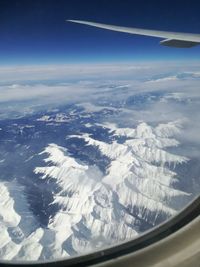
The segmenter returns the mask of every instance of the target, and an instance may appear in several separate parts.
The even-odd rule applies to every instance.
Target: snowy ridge
[[[94,139],[86,133],[78,136],[74,135],[70,137],[84,139],[88,145],[97,147],[102,153],[111,159],[111,164],[107,169],[107,173],[104,177],[97,166],[89,166],[71,157],[66,149],[51,143],[43,152],[49,156],[44,160],[52,166],[35,168],[35,172],[41,174],[41,178],[45,179],[54,178],[56,183],[61,187],[60,191],[54,197],[54,202],[60,206],[60,211],[51,221],[49,225],[52,229],[57,229],[57,233],[65,244],[65,249],[70,253],[80,253],[107,244],[111,244],[117,241],[128,239],[137,235],[139,230],[137,226],[138,220],[142,220],[152,225],[155,225],[161,213],[167,217],[177,212],[173,206],[173,198],[187,197],[187,193],[174,189],[173,184],[176,180],[176,173],[168,168],[169,164],[180,164],[187,161],[187,158],[171,154],[163,149],[170,146],[178,146],[179,142],[171,137],[180,131],[180,127],[178,122],[161,124],[154,128],[144,123],[140,123],[135,129],[127,128],[119,128],[113,125],[105,125],[113,135],[118,135],[127,137],[127,139],[122,145],[114,141],[110,144]]]
[[[55,241],[55,230],[41,228],[37,222],[37,220],[29,209],[26,198],[23,191],[23,187],[16,184],[6,183],[1,182],[0,185],[1,196],[0,207],[0,216],[1,220],[0,225],[1,240],[0,249],[0,258],[7,260],[29,260],[50,259],[67,256],[69,255],[62,247],[59,243]]]
[[[172,183],[176,174],[171,171],[167,168],[166,164],[180,164],[187,161],[187,158],[169,153],[163,150],[163,148],[171,146],[177,146],[178,142],[174,139],[166,138],[167,136],[171,136],[179,131],[179,129],[176,125],[171,123],[165,125],[161,124],[154,129],[145,123],[140,123],[132,133],[130,128],[119,129],[117,130],[113,129],[113,125],[111,125],[110,130],[113,131],[119,136],[121,132],[125,137],[127,132],[128,139],[122,145],[114,141],[111,145],[94,139],[87,135],[81,136],[78,138],[84,138],[88,145],[97,146],[102,153],[112,159],[111,164],[107,170],[107,174],[103,179],[103,183],[107,184],[118,194],[120,203],[126,206],[131,203],[133,203],[137,206],[141,205],[154,212],[161,210],[165,211],[166,213],[173,214],[173,209],[167,205],[172,198],[177,196],[188,195],[184,192],[173,189]],[[160,164],[156,167],[154,163]],[[126,199],[122,198],[126,195]]]
[[[54,122],[59,123],[68,122],[70,119],[66,114],[58,113],[56,115],[52,116],[52,117],[48,115],[44,115],[41,117],[37,119],[37,121],[46,122]]]
[[[72,253],[80,253],[105,244],[109,244],[113,241],[124,240],[133,237],[138,233],[135,230],[123,221],[124,216],[123,211],[118,208],[117,212],[120,213],[116,215],[116,204],[114,201],[114,193],[102,183],[103,176],[99,169],[94,166],[89,166],[77,161],[69,156],[67,150],[60,147],[54,144],[50,144],[42,153],[46,153],[50,156],[44,161],[53,163],[53,166],[45,167],[39,167],[35,169],[35,173],[41,173],[43,179],[54,178],[60,187],[61,188],[58,194],[54,195],[54,204],[57,203],[61,209],[49,223],[49,228],[56,230],[57,243],[65,243],[65,248],[69,253],[69,247]],[[116,228],[118,228],[118,234],[116,234]]]
[[[37,260],[39,257],[43,248],[41,244],[35,242],[40,238],[40,234],[43,234],[43,229],[39,228],[38,224],[36,220],[33,216],[29,208],[25,197],[23,193],[23,188],[13,182],[12,183],[6,183],[0,182],[0,190],[1,194],[0,201],[0,216],[1,220],[0,225],[1,233],[0,258],[9,260],[14,259],[28,259]],[[32,252],[34,248],[34,254]]]
[[[110,143],[97,140],[86,134],[70,136],[85,140],[87,146],[93,146],[110,159],[110,164],[106,170],[106,174],[102,173],[97,165],[89,165],[73,157],[66,148],[50,143],[40,154],[44,156],[45,167],[35,167],[34,172],[39,175],[39,179],[50,180],[54,182],[57,189],[53,194],[53,200],[52,204],[58,207],[56,214],[50,218],[47,228],[41,228],[30,209],[22,187],[13,183],[0,183],[0,216],[1,220],[0,224],[1,232],[0,259],[28,260],[51,259],[85,253],[98,248],[136,237],[143,229],[148,229],[177,212],[174,204],[177,200],[181,203],[182,199],[187,198],[187,193],[173,188],[173,183],[178,181],[173,166],[187,162],[187,158],[167,152],[167,147],[180,145],[174,137],[181,129],[180,124],[176,122],[161,124],[154,128],[142,122],[135,129],[129,128],[119,128],[113,124],[106,124],[101,126],[107,128],[112,135],[126,138],[123,143],[119,143],[115,140]]]

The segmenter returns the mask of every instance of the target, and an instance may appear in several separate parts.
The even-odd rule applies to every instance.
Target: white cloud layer
[[[175,120],[179,120],[184,121],[187,131],[185,131],[185,139],[199,141],[198,131],[200,133],[200,117],[199,113],[200,103],[200,92],[199,88],[200,82],[199,72],[200,66],[194,62],[168,62],[162,63],[156,62],[149,63],[138,64],[92,65],[73,65],[14,67],[0,68],[0,101],[1,117],[9,117],[10,112],[25,113],[34,111],[38,108],[45,108],[46,105],[51,105],[68,104],[72,103],[84,107],[86,112],[99,111],[106,107],[113,110],[117,109],[121,111],[116,117],[117,122],[121,121],[124,125],[132,123],[136,121],[144,121],[152,123]],[[145,101],[136,109],[127,105],[127,100],[131,97],[148,94],[149,93],[158,94],[158,99],[152,99],[148,104]],[[113,116],[111,120],[116,120]]]

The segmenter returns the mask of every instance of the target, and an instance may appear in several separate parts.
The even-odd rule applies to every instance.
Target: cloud
[[[166,122],[174,120],[179,120],[183,122],[185,126],[185,130],[182,134],[181,138],[188,142],[193,141],[199,143],[200,122],[199,107],[200,109],[199,70],[199,64],[192,62],[179,63],[173,62],[164,63],[149,63],[138,64],[123,64],[107,65],[99,64],[77,65],[39,66],[0,68],[0,97],[1,117],[9,117],[10,112],[16,112],[24,114],[27,112],[32,112],[39,107],[45,108],[48,105],[56,105],[73,103],[84,108],[85,112],[100,111],[105,108],[121,110],[118,114],[106,119],[112,122],[121,123],[123,126],[133,124],[138,121],[144,121],[150,123],[154,123]],[[136,95],[139,102],[131,105],[127,105],[127,99]]]
[[[161,82],[172,81],[177,80],[177,76],[168,76],[170,77],[159,78],[161,79],[156,79],[148,81],[146,82],[149,83]]]
[[[87,87],[83,85],[61,85],[63,84],[59,85],[49,86],[44,84],[26,85],[14,84],[10,86],[3,86],[1,87],[0,96],[0,102],[18,101],[40,99],[45,102],[52,101],[52,97],[55,101],[58,99],[66,98],[66,102],[69,101],[69,96],[72,101],[72,99],[76,100],[78,95],[78,98],[82,97],[85,93],[88,93]]]
[[[67,80],[77,79],[82,80],[89,78],[89,80],[94,79],[98,79],[108,77],[116,77],[116,75],[126,74],[129,75],[132,73],[138,74],[142,70],[146,70],[150,68],[150,65],[144,64],[114,64],[116,65],[110,64],[73,64],[65,65],[59,64],[61,65],[50,65],[26,66],[4,67],[0,67],[0,79],[1,83],[7,83],[15,81],[22,81],[55,80],[53,79],[60,80],[64,79]]]

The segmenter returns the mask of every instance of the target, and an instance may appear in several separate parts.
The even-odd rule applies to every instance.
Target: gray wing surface
[[[162,45],[180,48],[189,48],[200,44],[200,34],[184,33],[173,32],[161,31],[145,29],[135,28],[126,27],[110,25],[92,22],[87,21],[75,20],[67,20],[67,21],[91,26],[95,27],[114,31],[140,35],[149,36],[153,37],[164,38],[160,43]]]

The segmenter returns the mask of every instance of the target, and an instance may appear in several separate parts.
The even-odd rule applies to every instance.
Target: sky
[[[197,33],[200,33],[200,2],[195,0],[186,1],[172,0],[165,1],[161,0],[122,0],[37,0],[0,0],[0,65],[54,64],[110,62],[121,62],[155,60],[200,60],[200,46],[189,49],[178,49],[160,46],[159,43],[160,39],[119,33],[66,22],[67,19],[75,19],[93,21],[123,26],[134,27],[138,27],[150,29]]]

